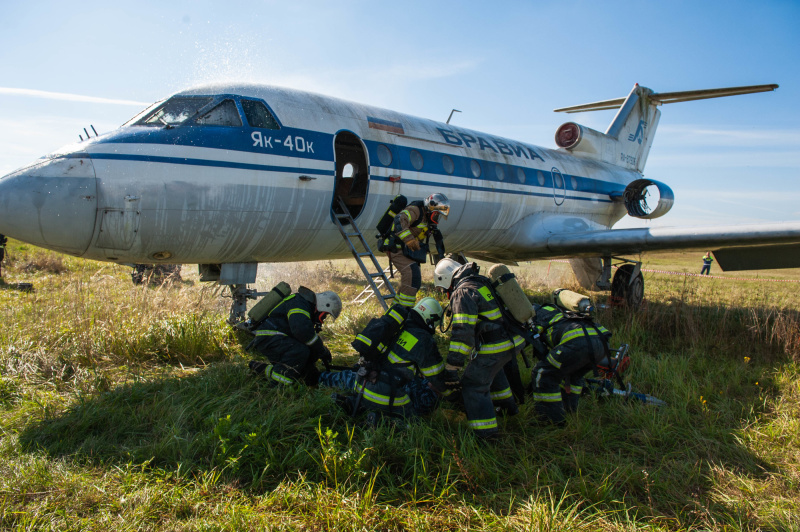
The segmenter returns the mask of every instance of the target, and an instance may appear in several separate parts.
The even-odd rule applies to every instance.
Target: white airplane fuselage
[[[608,229],[626,213],[624,206],[611,199],[642,174],[618,166],[454,126],[309,93],[267,86],[210,86],[184,91],[173,96],[209,96],[214,102],[232,99],[241,111],[241,98],[264,101],[280,125],[279,130],[250,127],[245,119],[240,127],[208,125],[126,125],[113,132],[74,144],[0,180],[1,232],[33,244],[92,259],[126,263],[166,260],[181,263],[262,262],[314,260],[349,256],[349,251],[332,220],[331,208],[338,181],[335,156],[336,136],[349,133],[359,140],[369,171],[356,219],[368,238],[393,197],[401,192],[413,201],[441,191],[451,200],[451,216],[440,224],[449,250],[470,251],[511,260],[533,258],[529,240],[555,233]],[[526,246],[516,246],[523,220]]]

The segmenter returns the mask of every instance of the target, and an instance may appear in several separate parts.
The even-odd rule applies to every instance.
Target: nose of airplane
[[[44,159],[0,178],[0,233],[13,238],[38,246],[74,255],[82,255],[89,246],[94,230],[97,206],[96,177],[91,158],[84,152],[74,152]]]

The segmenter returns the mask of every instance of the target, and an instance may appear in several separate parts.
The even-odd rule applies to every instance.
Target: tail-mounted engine
[[[625,189],[622,195],[622,199],[625,205],[627,211],[630,216],[643,219],[653,219],[664,215],[670,210],[674,202],[674,195],[672,190],[666,185],[657,181],[646,179],[637,179],[629,184]]]

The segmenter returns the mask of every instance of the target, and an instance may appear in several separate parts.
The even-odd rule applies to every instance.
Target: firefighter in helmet
[[[534,322],[541,337],[549,350],[545,357],[533,368],[531,375],[531,387],[537,424],[548,423],[562,425],[566,422],[565,413],[576,411],[584,383],[584,375],[593,369],[604,357],[609,358],[608,342],[612,332],[588,319],[566,316],[555,303],[542,306],[534,304],[535,314]]]
[[[361,341],[362,347],[377,345],[375,349],[360,349],[364,353],[374,352],[366,361],[367,355],[362,355],[364,370],[360,371],[361,376],[355,371],[323,372],[318,383],[349,392],[348,396],[335,395],[336,402],[350,413],[358,413],[361,409],[405,417],[430,413],[438,405],[440,398],[449,394],[445,386],[444,371],[445,364],[438,350],[435,338],[435,326],[442,321],[444,312],[440,304],[432,296],[421,299],[411,310],[398,304],[391,307],[381,318],[372,321],[363,332],[356,337],[354,344]],[[378,342],[374,333],[399,326],[398,330],[392,334],[387,347]]]
[[[401,281],[397,296],[397,303],[409,307],[414,306],[417,293],[421,285],[421,277],[420,264],[426,262],[428,250],[427,241],[432,235],[435,241],[438,257],[443,256],[445,252],[442,235],[438,228],[438,224],[441,218],[446,219],[450,211],[450,202],[444,194],[434,193],[422,201],[411,202],[395,217],[392,229],[395,243],[385,250],[390,260],[400,273]]]
[[[524,343],[523,337],[508,332],[501,309],[490,288],[491,281],[479,273],[479,267],[474,263],[463,264],[446,257],[437,264],[434,275],[434,285],[447,293],[453,315],[452,332],[447,359],[448,371],[468,364],[461,378],[462,394],[469,425],[479,438],[492,439],[498,435],[496,407],[506,415],[515,415],[519,411],[503,367],[513,358]]]
[[[268,359],[269,363],[253,360],[249,365],[252,371],[267,378],[274,385],[282,384],[287,385],[300,381],[310,385],[316,384],[319,374],[315,364],[318,359],[328,365],[331,361],[331,354],[318,334],[327,316],[331,315],[335,321],[342,309],[342,301],[334,291],[327,291],[316,293],[302,286],[297,292],[285,298],[270,312],[267,317],[254,332],[255,338],[249,347],[254,349]]]

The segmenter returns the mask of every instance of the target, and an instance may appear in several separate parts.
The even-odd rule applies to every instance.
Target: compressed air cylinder
[[[520,286],[514,275],[505,264],[496,264],[490,267],[488,274],[497,293],[514,318],[521,323],[525,323],[530,319],[534,317],[535,312],[529,300]]]
[[[267,317],[268,313],[273,309],[285,298],[291,294],[291,287],[284,281],[280,282],[248,311],[248,316],[254,323],[262,320]]]
[[[553,303],[566,310],[574,312],[587,313],[592,312],[594,309],[590,299],[586,296],[566,289],[559,289],[553,292]]]

